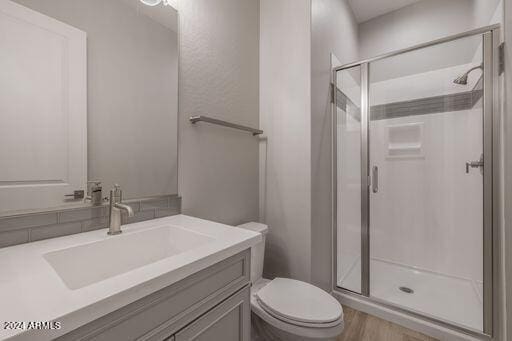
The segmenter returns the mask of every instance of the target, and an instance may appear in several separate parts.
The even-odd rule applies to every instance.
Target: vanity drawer
[[[183,280],[98,319],[59,338],[58,340],[93,340],[97,341],[136,340],[162,340],[167,339],[177,331],[207,312],[245,286],[250,283],[250,250],[246,250],[188,277]]]

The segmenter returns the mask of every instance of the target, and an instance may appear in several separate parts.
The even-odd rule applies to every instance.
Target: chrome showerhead
[[[473,71],[477,69],[482,69],[483,71],[483,64],[476,66],[470,69],[465,73],[461,75],[454,80],[453,79],[453,83],[461,85],[467,85],[468,81],[468,75]]]

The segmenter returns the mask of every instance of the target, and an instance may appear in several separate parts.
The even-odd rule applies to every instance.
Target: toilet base
[[[251,341],[335,341],[337,338],[321,338],[323,339],[315,338],[303,337],[292,334],[274,327],[266,322],[253,312],[251,314]]]

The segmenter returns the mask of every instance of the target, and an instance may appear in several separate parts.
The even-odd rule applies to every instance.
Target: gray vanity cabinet
[[[134,340],[143,341],[178,341],[195,340],[250,341],[250,251],[246,250],[188,277],[179,282],[141,299],[96,320],[69,333],[57,339],[63,341],[71,340],[122,341]]]
[[[250,320],[250,288],[247,287],[240,291],[183,329],[170,339],[172,341],[189,341],[193,340],[202,341],[207,341],[218,340],[227,341],[250,340]]]

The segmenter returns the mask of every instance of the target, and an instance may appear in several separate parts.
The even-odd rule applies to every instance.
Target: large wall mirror
[[[91,205],[79,197],[82,190],[86,196],[92,180],[101,182],[104,197],[115,184],[121,185],[125,199],[177,194],[178,34],[178,13],[167,1],[113,0],[7,0],[0,2],[0,156],[0,214],[4,215],[20,211],[40,210],[67,205]]]

